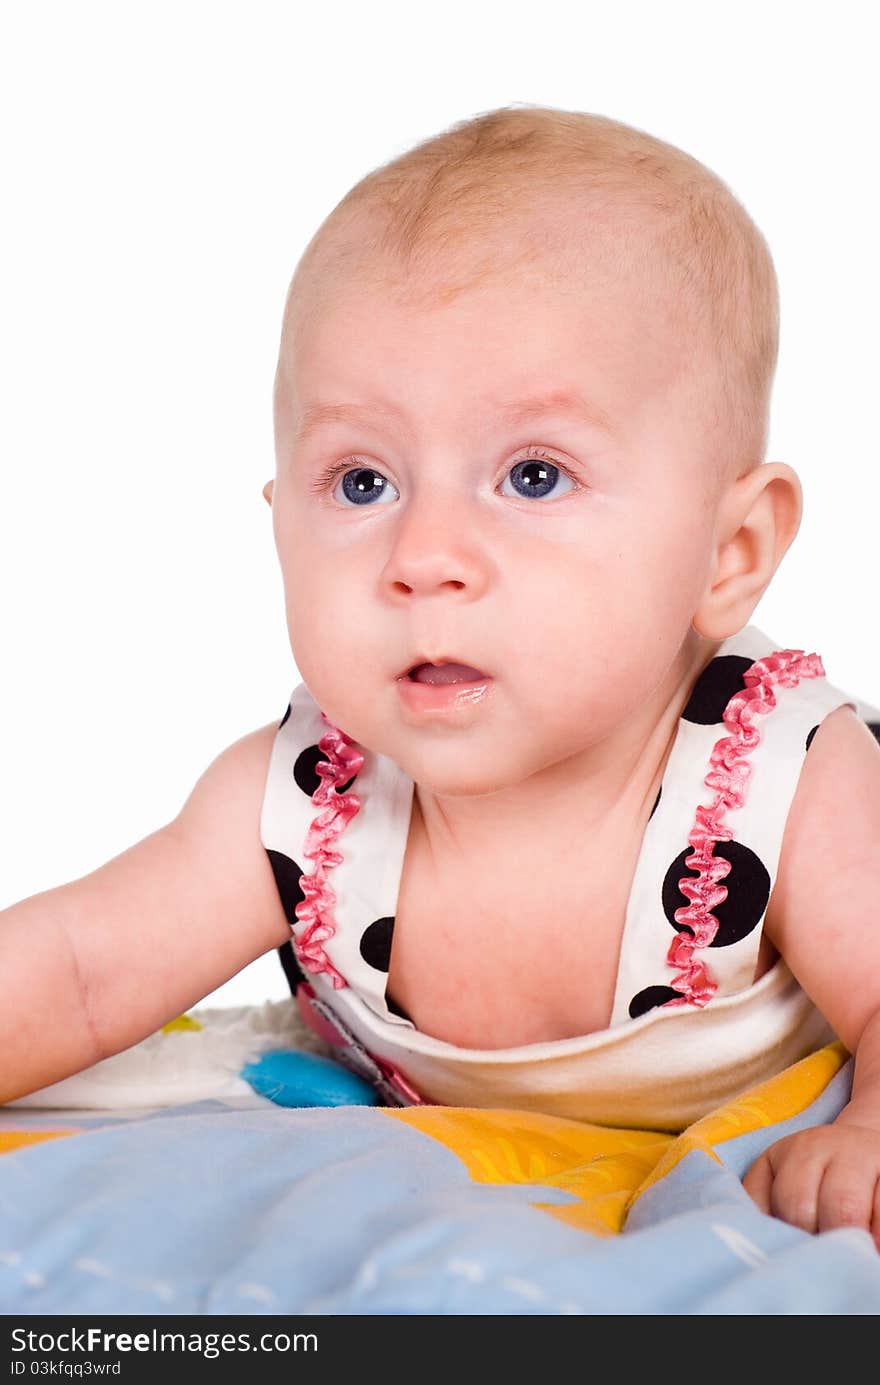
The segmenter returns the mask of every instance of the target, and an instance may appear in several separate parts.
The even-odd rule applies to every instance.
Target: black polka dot
[[[277,951],[292,994],[296,994],[298,986],[306,979],[296,959],[292,941],[286,941]]]
[[[329,761],[328,755],[320,749],[318,745],[313,744],[302,751],[297,758],[293,770],[294,779],[303,792],[310,798],[321,785],[321,778],[316,769],[318,761]],[[352,775],[346,783],[338,787],[336,791],[340,793],[347,792],[354,782],[356,775]]]
[[[634,996],[629,1005],[629,1014],[631,1018],[636,1018],[650,1010],[664,1004],[672,999],[681,997],[681,993],[673,988],[665,985],[654,985],[646,988]]]
[[[360,940],[360,953],[364,960],[378,971],[387,972],[389,968],[394,924],[394,917],[385,917],[376,920],[367,927]]]
[[[733,841],[715,843],[714,854],[730,862],[732,867],[723,882],[728,891],[727,898],[710,911],[720,925],[710,947],[727,947],[748,936],[759,923],[766,909],[770,893],[770,875],[757,854],[741,843]],[[667,920],[678,932],[694,933],[689,925],[677,922],[674,917],[676,909],[690,906],[691,901],[679,890],[678,881],[684,878],[698,878],[699,871],[684,864],[686,858],[694,853],[689,845],[668,868],[662,885],[662,904]]]
[[[744,674],[756,660],[739,655],[726,655],[713,658],[696,680],[687,704],[682,713],[683,720],[702,725],[710,725],[723,722],[725,708],[734,695],[745,690]]]
[[[291,714],[291,705],[289,702],[286,711],[279,725],[278,729],[280,730],[285,724],[289,718]]]
[[[299,922],[294,907],[306,897],[299,884],[303,871],[292,859],[282,852],[266,848],[267,855],[269,859],[284,912],[288,923],[292,927]]]

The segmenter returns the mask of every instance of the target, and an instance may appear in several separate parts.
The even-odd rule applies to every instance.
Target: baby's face
[[[393,758],[413,779],[440,794],[484,793],[506,786],[599,742],[641,710],[696,638],[690,624],[709,575],[714,508],[706,487],[703,436],[684,400],[682,345],[664,318],[629,290],[606,285],[588,296],[529,274],[519,284],[489,283],[443,306],[409,306],[388,291],[351,283],[323,290],[320,311],[300,331],[280,375],[276,411],[277,472],[272,497],[274,533],[282,568],[291,648],[301,676],[327,717],[360,744]],[[401,695],[399,679],[420,656],[462,662],[492,676],[487,692],[443,713],[414,712]],[[321,421],[316,410],[331,405],[348,409]]]

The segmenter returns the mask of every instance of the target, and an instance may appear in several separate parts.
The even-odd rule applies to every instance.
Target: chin
[[[424,762],[423,757],[404,757],[396,762],[404,772],[418,784],[421,789],[437,797],[450,798],[466,798],[486,796],[506,790],[520,782],[521,776],[517,774],[499,772],[499,765],[481,767],[464,762],[459,769],[450,765],[448,753],[445,764],[438,766]]]

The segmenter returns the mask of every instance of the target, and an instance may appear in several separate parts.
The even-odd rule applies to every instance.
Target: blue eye
[[[381,473],[369,466],[349,467],[350,458],[329,466],[311,488],[314,494],[321,496],[341,477],[341,492],[352,506],[368,506],[381,502],[389,493],[393,499],[397,490]],[[562,494],[575,487],[575,483],[566,471],[548,458],[538,448],[528,449],[527,455],[514,463],[507,474],[515,488],[512,498],[543,499],[547,497],[557,498],[556,489],[558,481],[563,477],[568,483],[568,488]]]
[[[537,455],[516,462],[508,473],[517,489],[517,496],[544,499],[548,494],[552,495],[557,481],[562,477],[569,481],[569,489],[573,488],[574,483],[565,471],[545,457]]]
[[[356,505],[368,505],[385,495],[390,484],[380,473],[370,467],[359,467],[343,473],[341,488],[347,499]]]

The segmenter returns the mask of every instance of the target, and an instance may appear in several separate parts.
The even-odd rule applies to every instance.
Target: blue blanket
[[[259,1095],[200,1101],[143,1114],[0,1110],[0,1311],[7,1315],[44,1314],[875,1314],[880,1312],[880,1258],[867,1231],[847,1229],[812,1236],[758,1212],[739,1181],[757,1154],[785,1133],[833,1119],[848,1099],[852,1064],[836,1044],[680,1135],[605,1130],[528,1113],[433,1107],[390,1109],[368,1106],[286,1109]]]

